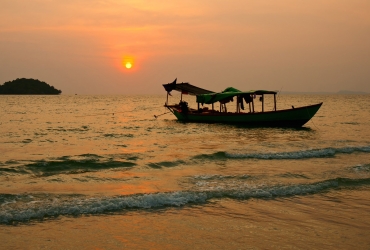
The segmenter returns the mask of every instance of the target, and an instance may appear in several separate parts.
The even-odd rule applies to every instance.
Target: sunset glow
[[[59,1],[39,0],[34,3],[17,0],[7,0],[0,12],[0,51],[2,57],[0,71],[0,83],[26,76],[50,82],[64,93],[141,93],[143,89],[149,93],[159,93],[163,91],[161,85],[178,77],[180,81],[190,81],[207,89],[222,89],[230,85],[239,88],[284,89],[284,91],[330,91],[349,90],[370,92],[369,73],[370,36],[368,30],[370,23],[370,1],[364,0],[342,1],[335,5],[332,1],[304,2],[299,4],[291,0],[271,1],[233,1],[229,3],[208,1],[179,1],[165,2],[156,0],[149,2],[140,0],[117,1]],[[130,88],[122,88],[122,77],[126,77],[125,84],[133,84]],[[110,86],[102,84],[101,79],[106,79]],[[157,86],[148,82],[157,82]]]

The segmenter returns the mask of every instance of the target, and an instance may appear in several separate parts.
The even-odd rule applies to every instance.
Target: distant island
[[[44,82],[34,79],[18,78],[18,79],[11,81],[6,82],[2,85],[0,85],[0,95],[58,95],[62,93],[62,91],[54,88],[54,87]]]
[[[368,94],[367,92],[359,91],[352,91],[346,90],[342,90],[337,92],[339,94],[360,94],[360,95],[364,94]]]

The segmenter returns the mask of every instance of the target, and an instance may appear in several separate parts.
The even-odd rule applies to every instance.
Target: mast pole
[[[252,112],[254,113],[255,112],[254,107],[254,98],[252,98]]]
[[[239,113],[239,96],[237,96],[236,101],[236,113]]]

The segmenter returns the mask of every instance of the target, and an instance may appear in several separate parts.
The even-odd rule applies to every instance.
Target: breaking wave
[[[261,198],[265,199],[272,198],[282,198],[292,196],[301,195],[314,194],[338,188],[351,188],[359,186],[366,186],[370,185],[370,178],[360,179],[340,178],[336,178],[314,183],[290,185],[283,185],[256,187],[243,186],[242,188],[228,189],[221,189],[205,191],[187,191],[167,192],[147,194],[139,194],[127,196],[101,197],[88,197],[81,195],[70,195],[34,194],[15,195],[5,194],[0,194],[0,224],[9,224],[34,220],[39,220],[61,216],[77,216],[87,214],[103,214],[113,212],[120,212],[131,209],[147,209],[184,206],[190,204],[202,204],[211,199],[220,199],[224,198],[239,199]]]
[[[360,152],[363,153],[370,153],[370,146],[362,146],[354,147],[348,146],[350,147],[334,148],[312,149],[306,150],[286,152],[281,152],[259,153],[237,153],[219,152],[212,154],[204,154],[195,156],[194,159],[231,159],[229,158],[238,159],[263,159],[268,160],[291,159],[303,159],[314,158],[333,157],[339,154],[348,154]]]

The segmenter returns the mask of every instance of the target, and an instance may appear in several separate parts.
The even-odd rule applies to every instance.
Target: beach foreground
[[[335,192],[272,200],[246,200],[242,201],[232,200],[212,202],[206,205],[177,208],[158,209],[149,211],[128,211],[123,214],[108,214],[104,216],[90,216],[64,217],[47,221],[37,222],[15,226],[0,226],[0,237],[2,241],[2,249],[313,249],[367,249],[370,245],[370,240],[368,236],[370,225],[370,212],[369,189],[342,192]]]
[[[248,127],[219,124],[181,123],[171,114],[153,117],[166,111],[163,106],[164,96],[62,96],[5,96],[1,98],[0,151],[0,249],[277,249],[368,249],[370,245],[369,235],[370,227],[370,129],[370,98],[366,95],[282,95],[279,100],[281,108],[325,102],[311,121],[302,128],[290,128]],[[175,95],[170,101],[179,100]]]

